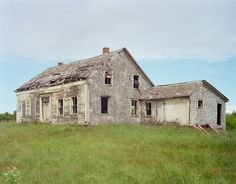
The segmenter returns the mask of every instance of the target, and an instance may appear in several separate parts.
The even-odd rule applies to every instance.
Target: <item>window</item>
[[[101,97],[101,113],[106,114],[108,113],[108,97]]]
[[[35,100],[33,99],[31,99],[31,116],[35,116]]]
[[[111,84],[111,79],[112,77],[110,73],[106,71],[105,74],[105,84]]]
[[[26,114],[26,105],[25,101],[22,101],[22,116],[25,116]]]
[[[59,99],[58,102],[58,109],[59,115],[63,115],[63,99]]]
[[[138,111],[137,104],[137,100],[132,100],[131,103],[131,115],[137,115],[137,109]]]
[[[77,97],[72,97],[72,113],[75,114],[77,113]]]
[[[36,116],[39,116],[40,114],[40,101],[37,99],[35,103],[36,103]]]
[[[135,75],[133,77],[133,87],[135,88],[139,88],[139,76]]]
[[[151,115],[151,103],[149,102],[147,103],[146,104],[146,115]]]
[[[203,101],[202,100],[198,100],[198,108],[203,108]]]

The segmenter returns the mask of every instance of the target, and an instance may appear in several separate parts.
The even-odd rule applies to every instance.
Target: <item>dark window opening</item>
[[[133,77],[133,87],[135,88],[139,88],[139,76],[135,75]]]
[[[132,100],[131,105],[131,115],[137,115],[137,109],[138,111],[137,104],[137,100]]]
[[[59,115],[63,115],[63,99],[59,99],[58,102],[58,109]]]
[[[146,104],[146,115],[151,115],[152,114],[151,103],[149,102],[147,103]]]
[[[106,114],[108,113],[108,97],[101,97],[101,113]]]
[[[110,73],[109,72],[105,72],[105,84],[111,84],[111,79],[112,77]]]
[[[77,112],[77,97],[72,97],[72,111],[75,115]]]
[[[221,125],[221,114],[222,108],[222,104],[217,104],[217,125]]]
[[[203,101],[202,100],[198,100],[198,108],[203,108]]]
[[[41,98],[42,102],[43,103],[49,103],[49,97],[43,97]]]

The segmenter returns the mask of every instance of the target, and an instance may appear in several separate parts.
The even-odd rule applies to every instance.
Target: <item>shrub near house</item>
[[[14,114],[13,114],[6,112],[2,114],[0,114],[0,122],[3,121],[15,121],[16,119],[16,115],[15,111]]]

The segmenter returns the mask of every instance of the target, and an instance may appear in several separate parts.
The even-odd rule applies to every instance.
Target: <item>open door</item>
[[[222,104],[219,104],[218,102],[217,107],[217,125],[221,125],[221,118],[222,120],[221,116],[222,112],[221,114],[222,110]]]

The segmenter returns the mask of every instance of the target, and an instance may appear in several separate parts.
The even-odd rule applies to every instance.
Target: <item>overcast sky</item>
[[[1,96],[14,95],[11,90],[20,87],[18,85],[25,82],[42,70],[58,61],[65,61],[76,60],[96,55],[101,53],[101,48],[108,45],[112,50],[127,47],[144,68],[152,63],[153,66],[162,67],[156,63],[164,62],[171,66],[173,62],[193,63],[212,63],[212,67],[216,63],[224,68],[225,65],[236,62],[236,0],[147,0],[143,1],[131,0],[99,0],[95,1],[91,0],[0,0],[0,38]],[[11,81],[2,80],[9,78],[10,70],[14,71],[14,68],[22,71],[22,75],[13,77]],[[222,83],[212,79],[214,85],[225,92],[228,88],[220,85]],[[232,75],[225,77],[223,83],[232,83],[236,85]],[[229,94],[233,101],[229,105],[231,109],[236,108],[236,100],[235,95]],[[26,63],[33,71],[24,71]],[[194,78],[186,75],[186,80]],[[5,110],[14,109],[13,105]],[[207,71],[215,75],[216,71]],[[175,75],[176,82],[181,81]],[[149,68],[147,67],[146,72],[149,75]],[[219,75],[227,71],[223,69]],[[4,107],[0,107],[0,111],[4,111]],[[177,67],[176,70],[181,70],[181,67]],[[38,71],[33,67],[38,66]],[[211,77],[205,79],[211,81]],[[156,80],[155,83],[163,81]],[[231,68],[232,72],[236,71]],[[166,80],[162,82],[170,82]],[[236,91],[235,87],[232,90]]]

